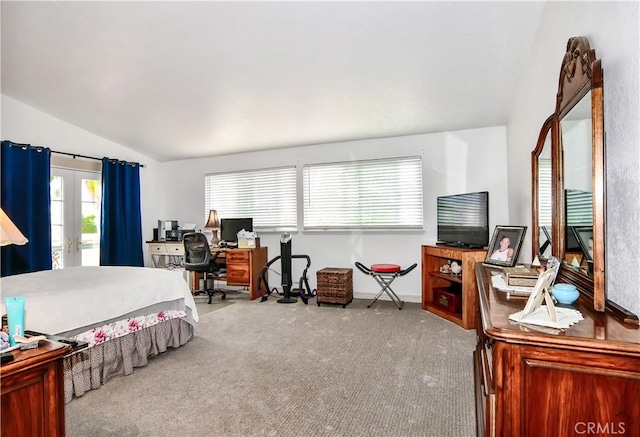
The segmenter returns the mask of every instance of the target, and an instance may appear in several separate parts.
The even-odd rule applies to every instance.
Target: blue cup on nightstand
[[[565,283],[556,283],[552,288],[552,295],[556,298],[559,303],[564,304],[572,304],[577,300],[579,296],[579,292],[575,286],[571,284]]]

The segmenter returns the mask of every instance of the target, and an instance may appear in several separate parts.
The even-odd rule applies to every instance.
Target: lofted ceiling
[[[446,131],[506,124],[518,80],[525,66],[543,9],[543,2],[242,2],[166,1],[120,2],[5,2],[1,2],[1,93],[63,120],[160,161],[333,142]]]

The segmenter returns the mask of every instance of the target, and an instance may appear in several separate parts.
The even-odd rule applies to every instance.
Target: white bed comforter
[[[0,282],[2,297],[2,314],[6,314],[4,297],[25,297],[25,329],[50,334],[57,334],[97,325],[163,302],[171,302],[187,311],[189,321],[193,324],[198,321],[197,309],[189,288],[180,271],[138,267],[104,266],[106,267],[76,267],[9,276],[1,278]]]

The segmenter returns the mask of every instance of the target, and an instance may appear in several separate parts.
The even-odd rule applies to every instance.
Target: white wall
[[[413,263],[421,263],[420,253],[421,245],[432,243],[436,240],[436,197],[441,195],[486,190],[490,192],[490,226],[509,224],[506,182],[506,129],[501,127],[450,132],[318,145],[164,163],[159,164],[160,173],[168,176],[160,183],[164,198],[161,211],[162,219],[177,219],[180,223],[195,222],[201,227],[205,221],[204,200],[204,176],[208,173],[311,163],[422,155],[424,164],[423,175],[425,219],[424,232],[384,233],[380,232],[322,233],[299,232],[293,235],[293,254],[305,254],[311,257],[312,264],[309,274],[311,286],[315,288],[315,272],[325,267],[352,267],[356,260],[366,264],[385,262],[400,264],[405,267]],[[418,269],[394,283],[396,292],[408,301],[421,302],[421,275]],[[358,296],[378,291],[377,284],[370,278],[355,270],[354,275],[354,293]],[[279,254],[279,233],[261,234],[261,244],[268,246],[270,259]],[[294,279],[301,274],[303,265],[293,264]],[[271,275],[271,286],[279,286],[279,278]]]
[[[421,264],[420,245],[433,243],[436,238],[436,222],[435,209],[436,197],[441,195],[486,190],[490,192],[490,226],[509,224],[507,194],[506,127],[500,127],[309,146],[207,158],[160,163],[120,145],[3,95],[2,100],[2,139],[49,147],[54,150],[99,157],[106,156],[143,163],[147,166],[141,170],[143,233],[145,240],[150,240],[158,219],[177,220],[181,223],[194,222],[200,227],[204,225],[204,175],[214,172],[310,163],[422,155],[424,164],[423,175],[425,219],[424,232],[384,233],[380,232],[326,233],[295,233],[293,241],[293,253],[310,255],[312,264],[309,274],[310,284],[315,289],[315,271],[325,267],[352,267],[356,260],[369,264],[392,261],[405,267],[413,263]],[[421,302],[421,277],[419,268],[405,277],[398,279],[393,289],[406,301]],[[354,271],[354,293],[362,298],[379,290],[372,279]],[[279,233],[261,235],[261,245],[269,247],[269,259],[279,255]],[[303,264],[293,264],[294,279],[302,273]],[[271,286],[279,286],[279,278],[271,276]],[[145,245],[145,264],[151,264]]]
[[[608,297],[636,314],[640,314],[640,226],[640,169],[639,52],[639,34],[640,4],[636,2],[546,2],[539,28],[516,96],[508,125],[509,199],[510,214],[513,221],[531,224],[530,152],[534,149],[540,128],[547,117],[553,113],[561,64],[568,39],[573,36],[586,36],[596,53],[596,57],[601,59],[604,72],[604,118],[606,137],[606,183],[607,195],[606,238],[606,277]],[[522,253],[531,257],[531,239],[528,238]]]
[[[139,162],[146,166],[140,170],[141,178],[141,194],[143,234],[146,238],[146,231],[157,225],[158,209],[161,193],[154,188],[157,178],[157,162],[144,155],[47,114],[2,94],[2,139],[15,142],[47,147],[56,151],[74,153],[101,158],[105,156],[112,158],[134,162]],[[145,260],[148,258],[144,244]],[[152,235],[147,235],[150,240]]]
[[[563,176],[565,189],[581,190],[590,192],[593,190],[592,185],[592,152],[591,148],[592,140],[592,130],[591,115],[589,112],[589,119],[583,120],[562,121],[562,142],[565,164]]]

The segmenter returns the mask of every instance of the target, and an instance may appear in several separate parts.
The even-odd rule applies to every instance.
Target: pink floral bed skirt
[[[182,311],[166,311],[122,321],[96,328],[76,336],[75,339],[89,342],[91,347],[64,357],[64,381],[65,403],[69,403],[75,396],[80,397],[86,392],[98,388],[115,376],[132,374],[135,367],[141,367],[147,364],[149,356],[154,356],[166,351],[168,347],[177,348],[185,344],[193,337],[194,326],[181,319],[186,314]]]

